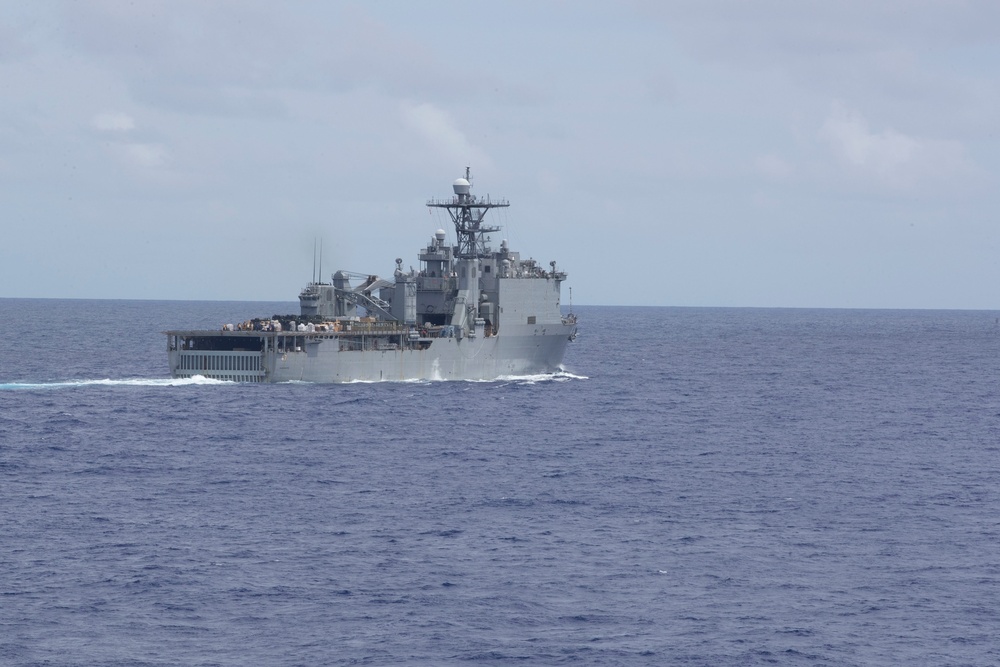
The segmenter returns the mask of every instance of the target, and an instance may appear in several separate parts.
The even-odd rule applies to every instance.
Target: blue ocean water
[[[165,328],[207,326],[294,310],[294,304],[0,299],[7,336],[0,363],[0,665],[247,665],[448,664],[743,665],[991,665],[1000,663],[1000,314],[993,312],[713,309],[579,307],[580,337],[569,349],[563,376],[483,382],[326,385],[182,383],[167,379]]]

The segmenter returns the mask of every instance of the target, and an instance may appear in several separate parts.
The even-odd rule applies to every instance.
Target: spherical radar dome
[[[454,181],[453,186],[454,191],[456,195],[465,195],[469,194],[471,185],[467,179],[463,178],[459,178]]]

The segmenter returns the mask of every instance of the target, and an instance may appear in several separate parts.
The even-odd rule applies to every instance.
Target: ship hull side
[[[501,335],[433,339],[425,340],[426,349],[344,350],[338,337],[303,338],[302,343],[289,350],[277,350],[265,343],[263,352],[252,355],[242,352],[210,352],[174,348],[169,351],[171,375],[175,377],[192,377],[196,375],[225,380],[247,382],[292,382],[331,383],[424,380],[491,380],[501,377],[552,373],[560,370],[566,346],[575,332],[575,326],[560,324],[511,327]]]

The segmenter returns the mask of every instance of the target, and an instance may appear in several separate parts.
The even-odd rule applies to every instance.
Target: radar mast
[[[489,253],[487,234],[499,231],[500,227],[492,227],[482,223],[489,209],[509,207],[507,200],[491,201],[489,197],[478,198],[471,194],[471,181],[470,168],[466,167],[465,177],[457,179],[453,182],[454,197],[450,200],[429,200],[427,206],[431,208],[439,208],[447,210],[455,226],[457,238],[457,259],[473,259],[487,257]]]

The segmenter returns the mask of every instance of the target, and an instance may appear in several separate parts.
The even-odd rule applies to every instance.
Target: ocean
[[[295,310],[294,303],[110,301],[0,299],[6,339],[0,349],[0,665],[240,665],[1000,665],[1000,312],[938,311],[578,307],[580,336],[568,349],[563,374],[482,382],[254,385],[168,379],[164,330],[220,324]]]

